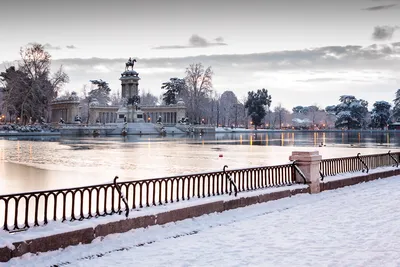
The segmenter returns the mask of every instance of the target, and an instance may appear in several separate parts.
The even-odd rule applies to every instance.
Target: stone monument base
[[[143,112],[140,108],[136,109],[138,108],[131,106],[127,106],[129,107],[120,107],[117,112],[117,118],[116,123],[125,123],[123,122],[131,123],[144,122],[144,117]]]

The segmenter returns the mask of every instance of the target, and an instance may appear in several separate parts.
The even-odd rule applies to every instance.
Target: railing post
[[[117,190],[119,194],[121,199],[125,205],[125,210],[126,214],[125,214],[127,218],[129,215],[129,206],[126,198],[122,192],[120,187],[117,183],[117,179],[120,177],[116,176],[115,177],[113,181],[114,186],[116,190]],[[114,201],[114,199],[111,200]],[[122,212],[121,210],[120,212]]]
[[[233,184],[235,195],[234,193],[235,197],[236,197],[238,193],[238,189],[236,184],[231,177],[226,171],[226,167],[227,169],[228,167],[226,164],[223,168],[223,171],[227,179],[230,183],[230,190],[229,195],[233,194],[232,193],[232,186]]]
[[[320,178],[319,167],[322,157],[318,151],[312,151],[308,152],[302,151],[293,151],[289,159],[292,161],[296,161],[296,164],[299,168],[304,174],[309,185],[309,189],[310,193],[320,193]],[[300,174],[296,172],[296,181],[300,183],[304,183],[304,179]]]

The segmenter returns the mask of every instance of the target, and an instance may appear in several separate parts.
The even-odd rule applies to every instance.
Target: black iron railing
[[[70,221],[81,220],[125,212],[128,217],[129,210],[198,198],[221,195],[234,192],[234,193],[264,188],[294,184],[296,180],[294,175],[295,171],[293,164],[233,170],[227,170],[224,166],[224,171],[186,175],[162,178],[121,182],[117,182],[118,177],[114,177],[114,183],[101,184],[81,187],[3,195],[0,196],[0,226],[7,231],[18,231],[46,224],[50,221]]]
[[[364,155],[363,156],[359,153],[353,157],[335,158],[322,160],[320,164],[320,174],[322,179],[327,176],[333,176],[337,174],[344,173],[360,171],[365,171],[368,173],[370,169],[388,166],[398,166],[400,156],[400,152],[392,153],[390,152],[382,154]]]

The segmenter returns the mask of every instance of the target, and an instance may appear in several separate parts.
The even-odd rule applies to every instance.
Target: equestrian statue
[[[127,63],[126,61],[126,67],[125,71],[128,71],[129,69],[129,67],[131,67],[133,72],[134,63],[136,62],[136,59],[133,59],[132,61],[131,56],[128,61]]]

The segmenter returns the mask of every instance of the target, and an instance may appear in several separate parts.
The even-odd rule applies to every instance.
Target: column
[[[123,83],[122,88],[121,97],[124,98],[126,97],[126,85],[124,84]]]
[[[312,151],[308,152],[300,151],[293,151],[291,156],[288,158],[292,161],[296,161],[296,164],[303,173],[309,186],[309,192],[313,194],[314,193],[320,193],[320,180],[319,167],[322,157],[318,151]],[[304,182],[303,178],[296,172],[296,181],[300,183]]]

